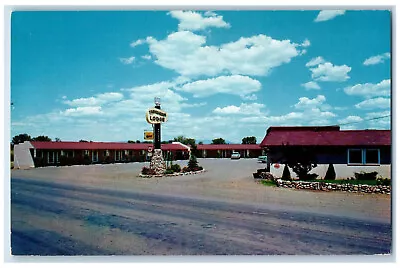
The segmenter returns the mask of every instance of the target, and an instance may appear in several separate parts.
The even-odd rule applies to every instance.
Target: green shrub
[[[179,164],[172,164],[170,168],[173,172],[180,172],[181,170],[181,168]]]
[[[353,173],[355,174],[355,179],[358,180],[376,180],[377,178],[377,174],[379,173],[375,171],[373,172],[363,172],[357,173],[358,172]]]
[[[175,173],[174,170],[170,169],[168,169],[163,173],[166,174],[171,174]]]
[[[377,185],[387,186],[391,186],[391,180],[387,178],[378,178],[377,181]]]
[[[336,178],[336,174],[333,164],[329,164],[329,166],[325,176],[324,180],[335,180]]]
[[[309,181],[311,180],[315,180],[317,179],[319,175],[315,173],[310,173],[312,174],[307,174],[303,176],[303,180]]]
[[[280,179],[285,180],[292,180],[288,166],[287,167],[286,163],[283,171],[282,178]]]

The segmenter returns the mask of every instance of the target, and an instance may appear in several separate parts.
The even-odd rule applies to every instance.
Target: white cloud
[[[247,100],[252,101],[257,100],[257,96],[254,94],[250,94],[252,95],[243,96],[242,98],[243,100]]]
[[[134,62],[135,58],[133,55],[132,57],[126,58],[119,58],[120,62],[127,65],[132,64]]]
[[[207,105],[207,103],[206,102],[202,102],[200,103],[183,103],[180,105],[182,108],[186,108],[199,107]]]
[[[378,97],[379,98],[374,98],[365,100],[355,105],[356,108],[361,109],[369,110],[376,109],[385,109],[390,108],[390,98],[386,98]]]
[[[224,73],[248,75],[266,75],[274,68],[286,63],[290,62],[292,58],[297,56],[301,53],[297,48],[299,45],[288,40],[276,40],[263,34],[246,38],[243,37],[236,41],[216,46],[206,46],[206,37],[187,31],[180,31],[171,34],[165,39],[159,41],[152,37],[148,37],[146,40],[149,45],[149,51],[156,58],[155,63],[165,68],[174,70],[181,75],[189,77],[194,77],[202,75],[211,76],[215,76]]]
[[[373,56],[372,56],[366,59],[363,63],[363,64],[367,66],[370,65],[375,65],[381,63],[383,63],[385,59],[389,59],[390,57],[390,53],[384,53],[379,55]]]
[[[357,123],[363,121],[363,119],[361,117],[352,115],[351,116],[347,116],[346,118],[338,120],[339,123],[342,124]]]
[[[92,106],[90,107],[84,107],[70,108],[61,113],[62,115],[69,116],[80,116],[97,115],[102,114],[101,107],[99,106]]]
[[[353,86],[344,88],[344,91],[346,94],[351,95],[367,97],[384,96],[390,96],[391,80],[389,79],[385,79],[387,80],[383,80],[377,84],[366,83],[364,84],[357,84]]]
[[[325,96],[321,95],[318,95],[316,98],[312,99],[306,98],[308,97],[303,97],[299,98],[299,102],[293,106],[297,109],[308,109],[322,106],[323,104],[326,100]]]
[[[391,111],[389,110],[385,111],[379,112],[371,112],[366,114],[366,119],[374,119],[369,121],[368,122],[368,127],[372,129],[390,129],[391,127],[391,119],[390,114],[391,116]]]
[[[151,55],[144,55],[140,57],[146,60],[150,60],[151,59]]]
[[[321,10],[318,15],[314,21],[316,22],[320,22],[330,20],[336,17],[337,16],[343,15],[345,14],[345,10]]]
[[[243,103],[239,106],[232,105],[221,108],[219,107],[213,110],[213,113],[218,114],[228,114],[247,115],[251,115],[262,114],[261,109],[265,107],[265,105],[264,104],[254,103],[249,104]]]
[[[325,61],[322,57],[318,56],[318,57],[312,59],[308,62],[307,62],[305,66],[308,67],[315,66],[320,64],[325,63]]]
[[[301,46],[305,47],[309,47],[311,44],[311,42],[307,39],[305,39],[301,45]]]
[[[135,41],[134,41],[129,45],[132,47],[136,47],[137,46],[145,43],[145,40],[143,39],[139,39]]]
[[[75,99],[71,101],[67,100],[63,102],[70,106],[97,106],[105,104],[111,102],[119,101],[119,100],[123,99],[123,94],[122,94],[118,92],[110,92],[106,93],[98,94],[93,97],[85,98],[81,98]]]
[[[312,89],[319,90],[320,88],[320,87],[315,81],[312,81],[302,84],[303,88],[304,87],[308,90]]]
[[[341,82],[345,81],[349,79],[348,73],[351,71],[351,67],[350,67],[346,65],[336,66],[329,62],[326,62],[318,64],[318,66],[314,68],[309,68],[312,73],[312,78],[317,81],[332,81]]]
[[[261,83],[258,81],[246,76],[236,75],[230,76],[222,76],[205,80],[200,80],[193,82],[184,84],[183,86],[176,89],[178,90],[190,93],[192,93],[194,97],[205,97],[213,95],[219,93],[231,94],[240,96],[245,99],[250,93],[258,92],[261,88]]]
[[[116,105],[115,109],[126,112],[143,111],[150,107],[154,105],[154,97],[161,97],[161,107],[168,112],[177,112],[181,110],[181,104],[188,100],[173,90],[176,86],[176,83],[168,81],[164,81],[162,82],[152,84],[139,86],[131,88],[123,89],[121,90],[130,92],[131,99],[121,102]]]
[[[203,30],[209,27],[224,28],[228,28],[231,26],[224,21],[222,16],[218,16],[215,12],[207,12],[206,18],[200,13],[192,11],[184,11],[178,10],[176,11],[172,11],[168,13],[173,17],[179,20],[178,30],[183,30],[191,30],[189,31]]]

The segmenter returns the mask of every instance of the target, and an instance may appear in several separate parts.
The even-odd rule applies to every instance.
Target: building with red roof
[[[303,149],[313,153],[316,159],[317,167],[310,172],[318,174],[320,178],[324,177],[329,164],[333,164],[334,166],[337,178],[347,178],[354,177],[354,172],[368,172],[377,171],[378,175],[389,178],[391,177],[391,130],[340,130],[340,126],[312,126],[310,127],[272,127],[268,128],[266,135],[260,145],[266,152],[271,173],[276,177],[281,177],[286,157],[283,152],[289,152],[298,153]],[[292,177],[297,176],[291,171]]]
[[[233,152],[239,152],[242,158],[256,158],[262,154],[262,149],[259,144],[200,144],[196,146],[199,151],[199,156],[205,158],[230,158]]]
[[[53,142],[28,141],[14,146],[14,162],[15,168],[25,168],[43,166],[74,165],[82,164],[139,162],[148,161],[153,148],[153,144],[145,143],[129,143],[107,142]],[[165,160],[170,157],[174,160],[183,159],[188,159],[191,148],[178,142],[161,145]]]

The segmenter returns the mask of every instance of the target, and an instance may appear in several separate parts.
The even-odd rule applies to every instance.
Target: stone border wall
[[[368,185],[338,184],[322,182],[316,182],[294,181],[288,181],[277,179],[276,183],[278,187],[289,188],[310,190],[329,191],[340,191],[353,192],[357,193],[358,192],[362,193],[391,194],[391,186],[375,185]]]
[[[186,172],[182,172],[170,174],[151,175],[149,175],[140,174],[137,176],[144,178],[161,177],[170,177],[179,176],[192,175],[202,173],[206,171],[204,168],[203,170],[195,171]]]

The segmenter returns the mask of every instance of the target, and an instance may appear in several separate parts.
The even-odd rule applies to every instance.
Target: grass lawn
[[[277,186],[275,182],[273,181],[267,180],[263,180],[260,182],[264,185],[269,186]]]

